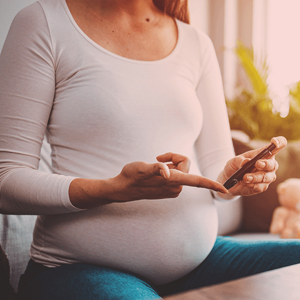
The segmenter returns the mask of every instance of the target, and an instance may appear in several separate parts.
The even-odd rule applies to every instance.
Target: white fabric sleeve
[[[203,112],[203,125],[200,135],[195,144],[196,153],[199,166],[203,175],[211,179],[216,180],[219,175],[224,168],[227,161],[235,156],[231,136],[222,82],[219,66],[213,45],[211,41],[208,37],[203,35],[202,38],[204,39],[206,47],[203,47],[202,59],[203,63],[201,67],[203,71],[197,89],[197,93]],[[215,198],[219,200],[223,200],[215,194]],[[234,200],[239,198],[235,197]]]
[[[34,3],[17,14],[11,26],[0,57],[0,202],[0,212],[4,214],[59,214],[80,211],[71,204],[68,193],[70,182],[75,178],[67,176],[43,173],[37,170],[39,162],[41,146],[52,106],[55,90],[55,69],[50,35],[42,8],[39,3]]]

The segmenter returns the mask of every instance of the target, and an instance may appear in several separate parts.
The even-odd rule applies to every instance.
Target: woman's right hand
[[[190,165],[190,162],[188,158],[182,155],[171,153],[167,153],[157,157],[158,163],[149,164],[144,162],[135,162],[125,165],[120,174],[113,178],[109,179],[113,189],[111,194],[113,203],[114,202],[130,201],[144,199],[152,199],[175,198],[180,194],[184,185],[200,188],[205,188],[221,192],[222,193],[227,193],[227,190],[220,183],[198,175],[188,174]]]
[[[158,162],[151,164],[143,162],[133,162],[125,165],[119,175],[113,178],[102,180],[76,178],[70,183],[69,194],[71,202],[75,207],[83,209],[95,207],[114,202],[122,202],[146,199],[153,199],[176,198],[180,193],[184,185],[200,188],[205,188],[224,193],[228,193],[221,183],[212,180],[198,175],[189,174],[190,161],[187,157],[177,154],[171,153],[167,153],[157,157]]]

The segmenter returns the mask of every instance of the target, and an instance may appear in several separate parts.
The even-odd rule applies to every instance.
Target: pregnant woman
[[[230,201],[240,196],[263,192],[275,179],[278,166],[274,156],[287,144],[283,136],[271,139],[276,146],[271,156],[257,161],[255,171],[244,176],[243,180],[228,191],[223,187],[223,183],[239,168],[258,153],[259,149],[234,157],[219,68],[211,41],[205,34],[188,25],[187,1],[164,0],[40,0],[18,13],[13,22],[0,57],[0,162],[1,214],[38,214],[30,254],[31,258],[19,285],[19,299],[86,299],[158,299],[162,296],[245,276],[299,262],[299,242],[250,242],[217,236],[217,213],[213,200]],[[41,146],[45,134],[50,145],[53,175],[38,171]]]

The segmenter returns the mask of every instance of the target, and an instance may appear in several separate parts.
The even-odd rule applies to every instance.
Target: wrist
[[[113,177],[115,178],[104,179],[106,180],[100,180],[98,187],[98,189],[99,201],[104,202],[110,203],[115,202],[119,202],[120,196],[120,194],[122,194],[120,183],[117,179],[117,177]]]

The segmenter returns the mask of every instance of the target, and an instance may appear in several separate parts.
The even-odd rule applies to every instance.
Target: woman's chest
[[[125,136],[128,141],[133,141],[152,138],[170,139],[176,136],[189,135],[195,140],[199,134],[202,123],[202,110],[196,92],[193,71],[187,66],[179,65],[175,63],[155,65],[151,64],[137,64],[120,61],[114,65],[102,59],[99,63],[82,64],[71,76],[65,67],[56,75],[62,79],[57,83],[55,97],[48,127],[50,133],[57,136],[62,134],[65,138],[76,135],[79,140],[84,141],[89,137],[101,136],[107,139],[119,140]]]

